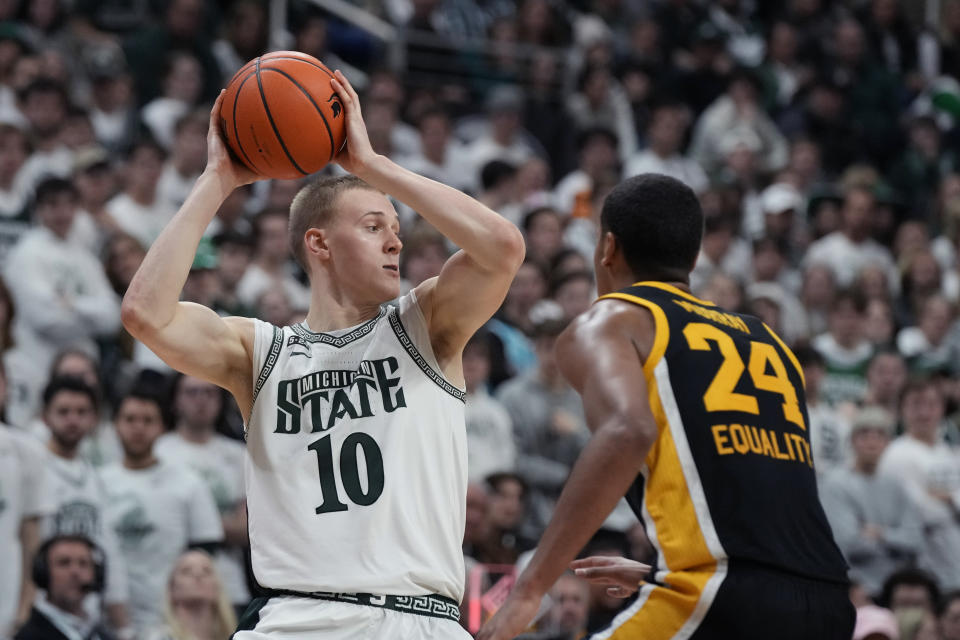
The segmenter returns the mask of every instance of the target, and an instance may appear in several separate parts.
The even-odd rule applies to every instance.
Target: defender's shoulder
[[[607,345],[621,345],[630,344],[644,357],[648,354],[656,331],[656,324],[652,312],[646,307],[619,299],[600,298],[589,309],[575,318],[558,339],[557,348],[558,354],[580,350],[601,350]]]
[[[653,315],[649,309],[641,305],[614,298],[600,298],[592,304],[589,309],[575,318],[564,333],[573,336],[594,336],[598,337],[615,333],[626,332],[630,333],[652,331],[655,327]]]

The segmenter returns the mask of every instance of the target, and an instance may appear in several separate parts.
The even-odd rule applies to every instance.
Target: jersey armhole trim
[[[432,367],[421,354],[408,335],[399,316],[399,309],[395,308],[390,311],[388,318],[393,332],[404,349],[421,371],[439,387],[453,397],[465,403],[466,393],[454,386]]]
[[[670,338],[670,328],[664,311],[654,302],[624,293],[616,292],[599,297],[599,300],[610,299],[620,299],[645,308],[652,314],[655,324],[655,332],[653,345],[643,365],[644,372],[647,377],[648,381],[653,379],[655,368],[664,355]]]
[[[283,344],[283,331],[274,325],[273,330],[273,336],[269,352],[255,383],[251,404],[255,404],[259,392],[269,377],[278,360]]]

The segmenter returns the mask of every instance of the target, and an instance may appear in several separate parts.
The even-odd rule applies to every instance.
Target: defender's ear
[[[610,268],[613,264],[613,260],[618,250],[618,244],[615,236],[612,232],[608,231],[603,234],[600,262],[604,267]]]

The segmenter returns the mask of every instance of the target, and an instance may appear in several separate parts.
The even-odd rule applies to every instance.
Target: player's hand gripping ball
[[[296,51],[278,51],[261,56],[249,62],[234,75],[226,89],[220,111],[220,128],[235,157],[253,171],[263,176],[278,179],[298,179],[318,171],[330,162],[343,147],[346,135],[343,105],[330,83],[333,73],[316,58]]]

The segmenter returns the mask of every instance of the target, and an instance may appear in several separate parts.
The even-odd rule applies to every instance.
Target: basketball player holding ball
[[[211,112],[207,166],[183,206],[150,249],[122,302],[123,325],[172,367],[230,390],[246,417],[246,481],[253,574],[270,597],[255,600],[241,621],[235,639],[469,638],[458,623],[464,576],[461,546],[465,518],[466,450],[461,352],[468,339],[499,307],[524,256],[524,240],[515,226],[467,195],[401,168],[372,150],[356,93],[341,72],[328,82],[341,100],[346,119],[346,145],[333,159],[352,175],[312,182],[302,189],[291,206],[290,233],[293,252],[310,277],[311,302],[305,322],[282,329],[252,318],[220,317],[206,307],[178,301],[202,233],[232,189],[262,178],[228,154],[220,129],[221,94]],[[399,221],[387,194],[408,205],[462,249],[448,260],[439,276],[426,281],[391,305],[384,304],[399,295]]]

